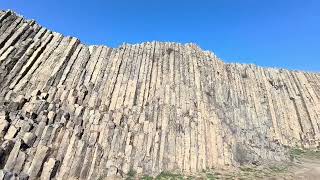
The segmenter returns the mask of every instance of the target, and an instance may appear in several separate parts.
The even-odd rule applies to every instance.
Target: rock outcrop
[[[47,29],[10,11],[0,11],[0,179],[14,177],[22,179],[96,179],[111,176],[124,176],[132,170],[140,174],[155,175],[163,171],[190,173],[198,172],[210,168],[226,168],[251,163],[255,164],[270,161],[283,161],[288,159],[287,152],[290,147],[318,148],[319,144],[320,100],[320,74],[259,67],[254,65],[226,64],[216,57],[213,53],[202,50],[193,44],[150,42],[132,45],[125,44],[118,48],[111,48],[104,46],[88,46],[81,43],[78,39],[65,36]]]

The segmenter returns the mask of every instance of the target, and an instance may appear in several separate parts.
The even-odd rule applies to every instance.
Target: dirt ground
[[[144,176],[137,176],[136,177],[134,173],[126,178],[128,179],[143,179],[148,180],[157,179],[161,180],[174,179],[192,179],[201,180],[210,179],[210,180],[214,179],[247,180],[247,179],[252,180],[260,179],[273,180],[320,180],[320,151],[318,150],[315,151],[298,149],[293,149],[289,155],[291,160],[287,162],[278,162],[271,164],[270,163],[262,165],[256,166],[242,166],[238,168],[226,170],[219,170],[215,169],[204,171],[201,173],[188,175],[178,174],[167,172],[163,172],[156,177]]]
[[[291,179],[296,180],[320,180],[320,151],[318,150],[314,151],[312,150],[292,149],[289,155],[291,157],[291,161],[289,162],[278,164],[268,165],[266,166],[240,167],[238,171],[229,173],[214,173],[212,178],[207,177],[203,179],[258,179],[287,180]]]
[[[319,180],[320,178],[320,160],[318,159],[302,158],[304,159],[300,159],[299,162],[294,163],[294,164],[289,170],[292,174],[293,175],[292,178],[295,179],[314,180]]]

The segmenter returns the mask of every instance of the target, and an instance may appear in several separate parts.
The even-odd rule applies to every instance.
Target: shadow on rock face
[[[241,165],[243,165],[251,163],[254,161],[253,154],[251,153],[254,153],[243,144],[239,142],[237,142],[234,149],[234,160],[240,164]]]

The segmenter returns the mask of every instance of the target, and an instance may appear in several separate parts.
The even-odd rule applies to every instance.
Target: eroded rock
[[[189,173],[196,173],[206,169],[219,168],[225,169],[245,165],[288,160],[287,152],[291,147],[319,148],[320,86],[320,74],[269,68],[262,68],[254,65],[228,64],[223,62],[210,52],[201,50],[197,45],[162,42],[148,42],[134,45],[124,44],[118,48],[111,48],[104,46],[87,46],[74,37],[67,37],[42,27],[34,21],[27,20],[11,11],[0,11],[0,170],[0,179],[98,179],[123,178],[133,172],[140,174],[156,175],[164,171],[173,171]]]

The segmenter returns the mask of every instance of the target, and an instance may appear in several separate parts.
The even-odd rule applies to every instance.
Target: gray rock
[[[318,127],[320,114],[320,74],[263,67],[223,62],[211,52],[204,51],[194,44],[184,44],[164,42],[147,42],[139,44],[124,44],[117,48],[102,46],[87,46],[74,37],[67,37],[49,30],[10,11],[0,11],[0,159],[0,178],[41,179],[73,179],[122,178],[131,171],[140,174],[156,175],[163,171],[177,171],[191,174],[214,168],[223,169],[243,165],[288,160],[287,151],[295,146],[312,149],[318,148],[320,140],[320,131]]]
[[[28,132],[24,134],[23,139],[24,143],[28,145],[30,147],[32,147],[33,144],[36,139],[36,135],[34,133]]]

